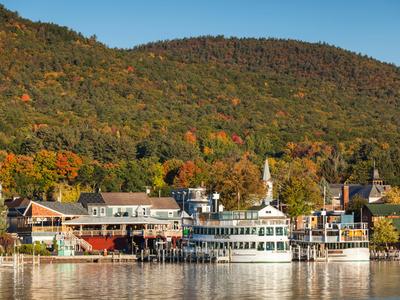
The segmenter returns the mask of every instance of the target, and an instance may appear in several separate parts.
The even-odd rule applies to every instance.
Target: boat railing
[[[287,225],[289,224],[289,220],[285,219],[270,219],[248,220],[218,220],[220,221],[212,220],[203,220],[199,219],[192,225],[199,226],[216,226],[214,227],[223,226],[233,226],[238,227],[243,226],[252,227],[250,226],[271,225]]]

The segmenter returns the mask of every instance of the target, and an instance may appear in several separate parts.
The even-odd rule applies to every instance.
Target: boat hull
[[[291,251],[284,251],[280,252],[276,251],[237,251],[233,250],[230,256],[230,262],[235,263],[290,263],[292,260],[292,255]]]
[[[329,250],[328,253],[328,261],[368,261],[370,260],[370,256],[369,249],[367,248],[350,248],[346,249],[334,250]]]

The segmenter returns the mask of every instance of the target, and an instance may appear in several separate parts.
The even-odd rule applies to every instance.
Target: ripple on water
[[[400,281],[400,262],[395,262],[331,263],[258,264],[96,264],[43,264],[39,266],[27,266],[23,269],[2,268],[0,272],[0,299],[253,299],[257,298],[280,299],[322,298],[331,299],[362,299],[400,296],[398,285]]]

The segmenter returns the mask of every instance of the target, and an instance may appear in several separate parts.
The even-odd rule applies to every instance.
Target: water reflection
[[[398,262],[367,262],[365,263],[303,263],[281,264],[228,264],[224,265],[206,264],[45,264],[38,266],[28,266],[19,270],[8,268],[0,268],[0,299],[9,299],[145,299],[252,299],[256,298],[283,299],[315,298],[334,299],[344,298],[351,299],[362,299],[379,297],[393,297],[400,296],[400,291],[397,286],[400,279],[400,266]]]

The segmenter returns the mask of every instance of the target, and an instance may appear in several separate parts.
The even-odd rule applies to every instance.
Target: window
[[[256,243],[255,242],[251,242],[250,245],[250,246],[251,249],[255,249],[256,247]]]
[[[250,234],[250,227],[247,227],[245,231],[245,234],[248,235]]]
[[[102,207],[100,209],[100,214],[101,216],[105,216],[105,209],[106,208]]]
[[[275,228],[276,230],[276,235],[278,236],[282,236],[283,234],[283,227],[277,227]]]
[[[277,250],[285,250],[285,243],[283,242],[277,242]]]
[[[266,235],[269,236],[273,236],[274,234],[274,232],[273,227],[266,227]]]
[[[97,216],[97,208],[92,208],[93,216]]]
[[[244,249],[249,249],[249,242],[245,242],[244,245]]]
[[[173,217],[173,212],[171,211],[168,212],[168,217],[171,218]]]
[[[255,235],[257,233],[257,229],[258,228],[254,227],[252,228],[251,229],[251,234]]]
[[[147,215],[146,210],[147,209],[143,208],[143,215],[146,216]]]
[[[240,228],[240,234],[243,235],[245,234],[245,228],[241,227],[243,228]]]
[[[258,235],[260,236],[264,236],[265,235],[265,231],[264,227],[260,227],[259,230]]]
[[[264,249],[264,242],[260,242],[259,241],[257,250],[259,251],[263,251]]]
[[[275,243],[273,242],[266,242],[266,250],[269,251],[275,250]]]

